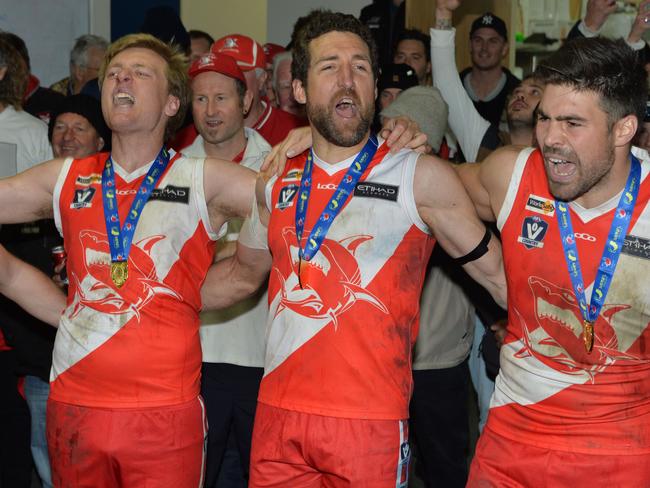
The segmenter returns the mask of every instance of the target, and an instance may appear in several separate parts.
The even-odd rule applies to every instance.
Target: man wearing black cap
[[[487,12],[473,22],[470,31],[470,51],[472,63],[472,67],[465,69],[460,74],[465,89],[472,99],[476,108],[483,118],[494,124],[498,124],[508,96],[520,82],[508,69],[501,66],[501,61],[508,53],[509,49],[507,29],[505,22],[494,14]]]
[[[407,89],[418,85],[418,78],[414,69],[410,66],[406,64],[391,64],[384,67],[382,70],[377,83],[379,109],[382,110],[386,108],[394,101],[398,94]]]
[[[62,102],[50,121],[48,135],[52,145],[53,152],[55,157],[72,157],[76,159],[87,157],[97,152],[109,150],[110,138],[110,132],[103,118],[99,101],[87,95],[80,94],[68,97]]]

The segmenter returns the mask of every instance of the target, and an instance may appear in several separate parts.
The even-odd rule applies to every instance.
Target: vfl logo
[[[289,207],[293,205],[293,202],[298,191],[298,185],[290,185],[283,187],[280,191],[279,196],[275,208],[282,210]]]
[[[69,207],[73,209],[88,208],[92,206],[92,200],[95,194],[96,189],[92,187],[87,187],[89,188],[77,189],[76,188],[73,201]]]
[[[535,216],[525,218],[522,227],[522,235],[518,237],[518,242],[522,243],[527,249],[538,248],[542,248],[544,245],[543,240],[548,228],[547,222]]]
[[[555,207],[554,202],[547,198],[542,197],[532,194],[530,194],[525,207],[528,210],[545,215],[553,216],[555,212]]]

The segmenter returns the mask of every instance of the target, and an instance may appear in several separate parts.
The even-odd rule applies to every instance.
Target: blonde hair
[[[178,112],[168,120],[165,132],[165,140],[169,140],[180,127],[184,119],[191,98],[188,77],[188,60],[185,54],[175,45],[170,45],[148,34],[138,33],[123,36],[109,46],[99,71],[98,80],[101,89],[107,67],[118,54],[130,48],[142,48],[150,50],[164,59],[166,63],[165,73],[168,84],[169,94],[178,98],[180,103]]]

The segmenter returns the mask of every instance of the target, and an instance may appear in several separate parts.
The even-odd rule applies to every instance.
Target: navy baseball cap
[[[508,37],[506,24],[502,19],[495,15],[490,12],[487,12],[478,18],[472,23],[469,36],[472,37],[475,31],[481,28],[490,28],[497,32],[505,41],[508,41]]]

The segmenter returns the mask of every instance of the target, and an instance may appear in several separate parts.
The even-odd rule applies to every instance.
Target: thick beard
[[[357,102],[359,121],[355,129],[349,134],[345,134],[334,125],[334,108],[328,108],[322,105],[313,105],[307,102],[306,108],[308,119],[318,132],[329,142],[341,147],[351,147],[360,143],[368,133],[372,121],[374,116],[374,104],[370,104],[363,110]],[[334,97],[335,100],[340,97]]]

